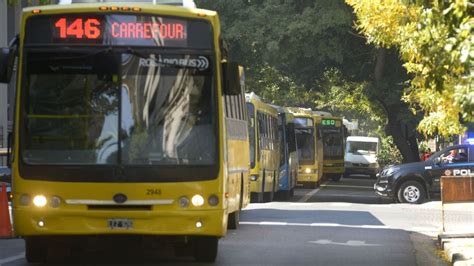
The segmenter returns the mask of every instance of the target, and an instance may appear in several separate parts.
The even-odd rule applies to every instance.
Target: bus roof
[[[172,5],[158,4],[142,2],[136,2],[128,1],[126,2],[102,2],[69,4],[57,5],[49,5],[28,7],[23,9],[23,13],[28,17],[32,15],[32,10],[39,10],[42,12],[47,12],[53,14],[58,14],[58,12],[66,11],[77,12],[100,12],[98,8],[101,7],[137,7],[141,9],[140,11],[132,12],[136,14],[146,14],[150,12],[154,12],[161,11],[168,15],[195,17],[202,19],[216,17],[217,13],[216,11]],[[103,13],[108,14],[113,12],[107,11]]]
[[[247,93],[245,94],[246,102],[252,103],[254,106],[256,110],[260,110],[273,115],[276,116],[278,115],[278,112],[276,108],[275,108],[271,105],[267,103],[263,102],[259,96],[253,92],[249,93]]]
[[[196,5],[193,0],[134,0],[134,2],[139,2],[155,4],[164,5],[170,5],[181,6],[185,7],[196,8]],[[113,2],[117,3],[124,2],[128,2],[131,0],[59,0],[59,5],[71,4],[84,3],[102,3]]]

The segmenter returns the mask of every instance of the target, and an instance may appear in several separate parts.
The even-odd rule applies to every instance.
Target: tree
[[[359,121],[370,130],[383,129],[379,131],[393,136],[394,141],[406,161],[418,160],[415,125],[419,122],[418,117],[409,112],[408,106],[400,101],[407,77],[395,52],[367,46],[365,38],[354,33],[352,28],[355,17],[351,8],[342,1],[326,0],[317,1],[309,0],[254,0],[236,1],[226,0],[202,1],[196,3],[201,7],[218,11],[222,24],[222,37],[230,45],[230,58],[246,66],[247,88],[261,95],[267,101],[288,106],[293,105],[327,110],[336,113],[340,112],[351,118],[367,118]],[[365,108],[365,112],[360,112],[361,105]],[[338,75],[330,74],[335,69]]]
[[[426,135],[433,135],[437,133],[445,136],[462,133],[464,129],[460,122],[459,117],[467,121],[472,121],[474,112],[473,62],[474,52],[474,35],[472,31],[474,23],[472,15],[474,4],[468,1],[422,0],[413,1],[393,0],[345,0],[348,4],[352,6],[357,16],[357,27],[367,38],[368,42],[379,47],[396,47],[404,62],[404,66],[411,76],[410,86],[405,92],[403,99],[410,104],[414,112],[424,112],[425,116],[417,128]]]

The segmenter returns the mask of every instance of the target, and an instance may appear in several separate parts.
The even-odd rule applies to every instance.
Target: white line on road
[[[328,196],[345,197],[352,197],[369,198],[379,198],[378,196],[374,195],[375,196],[367,195],[359,195],[343,194],[324,194],[324,196]]]
[[[385,225],[349,225],[333,223],[297,223],[275,222],[266,221],[256,222],[247,222],[241,221],[240,224],[247,225],[266,225],[287,226],[296,226],[317,227],[339,227],[350,228],[371,229],[389,229],[391,228]]]
[[[15,256],[9,257],[4,259],[0,259],[0,265],[1,265],[12,262],[18,260],[23,259],[25,257],[25,253],[24,252],[20,254]]]
[[[349,188],[355,188],[368,189],[372,190],[374,189],[373,186],[364,186],[348,185],[340,185],[326,184],[322,184],[321,187],[332,187]]]
[[[307,202],[307,200],[308,200],[318,192],[321,188],[321,187],[327,183],[327,180],[325,183],[320,185],[321,186],[309,192],[299,200],[297,201],[300,202]]]
[[[352,205],[352,203],[336,202],[338,203],[333,203],[329,204],[332,206],[345,207],[353,206]]]

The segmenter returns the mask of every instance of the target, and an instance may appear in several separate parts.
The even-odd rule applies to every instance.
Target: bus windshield
[[[338,129],[324,129],[322,130],[323,136],[323,145],[324,159],[342,159],[343,157],[343,138],[342,133],[340,128],[336,128]]]
[[[314,130],[311,128],[296,128],[295,130],[297,146],[298,148],[298,155],[299,163],[303,165],[308,164],[314,164],[315,153],[314,136]]]
[[[162,54],[155,52],[142,52],[141,56],[120,50],[104,52],[97,48],[74,52],[41,52],[29,51],[26,56],[25,69],[24,92],[22,156],[26,164],[105,165],[211,165],[216,163],[216,136],[213,112],[213,77],[210,64],[212,58],[208,56],[183,54]]]

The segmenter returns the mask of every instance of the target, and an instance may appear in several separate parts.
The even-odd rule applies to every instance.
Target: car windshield
[[[347,146],[347,150],[349,153],[356,154],[376,154],[377,152],[377,143],[375,142],[370,142],[352,141],[348,141]]]

